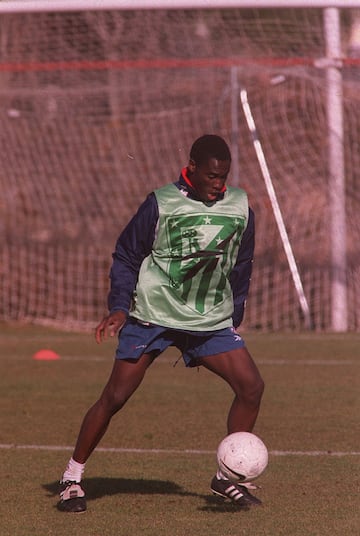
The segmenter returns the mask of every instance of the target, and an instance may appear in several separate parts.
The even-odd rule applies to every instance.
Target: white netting
[[[177,179],[180,168],[187,162],[189,148],[194,139],[205,132],[218,132],[234,146],[234,113],[231,100],[231,70],[236,65],[238,80],[247,92],[278,197],[316,329],[331,329],[331,241],[330,230],[325,71],[314,66],[314,60],[325,55],[322,10],[224,10],[93,12],[70,13],[2,14],[0,28],[0,110],[2,127],[0,131],[0,225],[3,238],[0,248],[0,319],[41,322],[74,329],[92,326],[105,312],[111,254],[117,236],[146,194],[154,188]],[[251,293],[244,325],[248,328],[275,329],[302,328],[303,318],[248,129],[238,102],[238,139],[240,183],[248,192],[257,217],[257,245]],[[359,191],[360,78],[358,61],[348,59],[343,65],[346,184],[348,279],[348,324],[350,330],[360,330],[359,265],[360,196]],[[350,44],[352,12],[342,11],[343,55],[355,53]],[[282,84],[272,84],[282,76]]]

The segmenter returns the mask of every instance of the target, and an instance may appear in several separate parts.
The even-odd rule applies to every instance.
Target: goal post
[[[298,298],[304,317],[306,329],[311,329],[311,317],[310,310],[294,255],[278,201],[277,195],[275,191],[273,181],[267,163],[248,99],[246,88],[241,88],[240,93],[240,98],[248,127],[252,136],[254,148],[265,183],[266,187],[280,235],[285,252],[292,278],[294,283]]]
[[[45,323],[72,329],[92,326],[104,312],[111,252],[117,235],[148,191],[176,178],[179,170],[186,162],[188,149],[195,136],[215,130],[231,144],[234,161],[230,181],[247,189],[257,220],[257,241],[252,286],[243,328],[270,330],[307,328],[339,331],[360,330],[360,261],[357,243],[360,230],[359,189],[360,157],[357,150],[360,133],[360,49],[352,37],[359,1],[285,1],[151,0],[64,0],[0,1],[0,111],[3,125],[0,134],[1,187],[0,222],[4,240],[0,248],[0,319]],[[277,228],[274,207],[257,161],[252,138],[241,110],[241,88],[246,88],[274,191],[282,232]],[[273,79],[284,80],[284,84],[272,85]]]
[[[332,274],[332,327],[334,331],[346,331],[348,326],[347,301],[347,283],[346,279],[347,269],[346,233],[346,185],[344,147],[343,88],[341,66],[341,34],[339,9],[327,8],[324,12],[324,24],[326,48],[326,57],[329,63],[326,69],[326,78],[328,134],[328,163],[330,195],[329,199],[331,216],[330,221],[330,230],[332,238],[332,254],[331,258]]]

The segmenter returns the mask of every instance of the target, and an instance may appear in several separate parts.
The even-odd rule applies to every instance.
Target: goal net
[[[327,92],[328,86],[327,69],[318,60],[326,56],[323,9],[245,9],[135,10],[22,13],[0,13],[0,123],[0,222],[2,239],[0,247],[0,320],[41,323],[69,329],[89,329],[105,314],[109,269],[116,238],[147,194],[153,189],[178,178],[181,167],[187,164],[189,148],[196,137],[208,132],[221,134],[230,143],[234,157],[230,182],[246,189],[256,215],[257,239],[252,284],[243,326],[247,329],[277,330],[303,329],[303,315],[272,208],[238,96],[238,87],[245,87],[310,311],[312,324],[316,330],[332,330],[333,239],[328,141]],[[342,77],[343,139],[347,233],[343,237],[347,262],[344,285],[347,298],[347,330],[360,330],[360,250],[358,242],[360,231],[360,82],[357,10],[343,9],[341,13],[342,58],[339,68]]]

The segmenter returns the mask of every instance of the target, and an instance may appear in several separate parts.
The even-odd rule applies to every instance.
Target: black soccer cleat
[[[211,483],[211,490],[214,494],[230,500],[238,505],[242,507],[259,506],[263,503],[258,498],[252,495],[244,485],[236,484],[228,480],[223,479],[219,479],[215,475]]]
[[[66,481],[64,482],[60,482],[60,500],[58,504],[58,509],[65,512],[76,513],[81,513],[86,511],[86,502],[85,493],[80,484],[74,481]]]

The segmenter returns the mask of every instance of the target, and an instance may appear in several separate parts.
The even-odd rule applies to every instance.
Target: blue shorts
[[[231,327],[215,331],[203,332],[186,331],[164,327],[152,324],[142,323],[130,317],[125,324],[119,334],[119,342],[115,357],[117,359],[127,359],[136,360],[140,358],[143,353],[152,354],[155,358],[170,346],[175,346],[180,350],[186,366],[190,367],[197,366],[197,359],[208,356],[245,347],[245,341],[236,333],[235,329]]]

